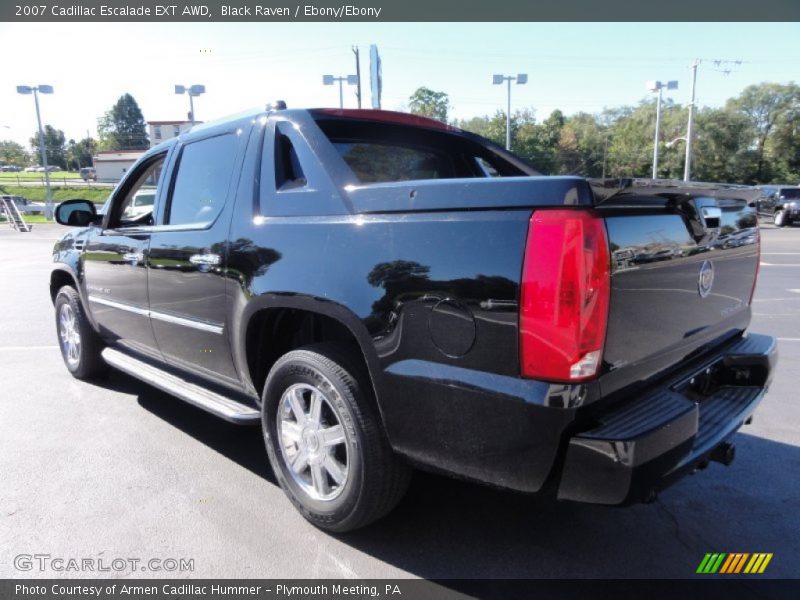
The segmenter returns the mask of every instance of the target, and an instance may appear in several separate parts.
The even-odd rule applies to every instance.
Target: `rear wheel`
[[[786,225],[786,218],[784,210],[777,210],[774,215],[774,224],[778,227],[782,227]]]
[[[60,350],[64,361],[67,368],[73,376],[79,379],[87,379],[99,376],[106,372],[107,366],[100,354],[104,345],[89,323],[77,292],[72,286],[64,286],[58,292],[55,302],[56,326]]]
[[[410,468],[393,453],[383,432],[371,397],[369,384],[356,356],[344,345],[327,343],[314,345],[290,352],[277,361],[268,376],[263,395],[262,424],[268,454],[274,473],[285,493],[304,517],[318,527],[337,532],[346,532],[362,527],[385,515],[399,502],[408,485]]]

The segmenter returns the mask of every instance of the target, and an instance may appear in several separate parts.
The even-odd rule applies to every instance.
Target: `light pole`
[[[205,85],[196,84],[191,86],[175,85],[175,93],[179,95],[186,93],[188,93],[190,104],[190,111],[189,116],[192,127],[195,123],[195,113],[193,105],[193,97],[197,97],[206,92]]]
[[[507,101],[506,146],[506,150],[511,150],[511,118],[510,114],[511,106],[511,81],[515,80],[518,85],[526,84],[528,80],[528,75],[521,73],[514,76],[507,76],[500,74],[494,74],[492,78],[493,85],[501,85],[505,80],[507,83]]]
[[[653,92],[658,92],[656,111],[656,119],[654,145],[654,153],[652,175],[653,180],[657,178],[658,162],[658,147],[660,123],[660,118],[662,95],[663,89],[673,90],[678,88],[678,81],[670,81],[663,83],[660,81],[651,81],[646,83],[648,91]]]
[[[323,75],[323,85],[334,85],[335,81],[339,83],[339,91],[340,109],[343,109],[343,82],[347,82],[348,85],[357,85],[359,81],[358,75],[337,76],[329,75]]]
[[[42,159],[42,165],[44,168],[46,187],[46,195],[45,216],[48,220],[52,220],[54,211],[48,165],[46,151],[44,133],[41,121],[38,97],[38,93],[49,94],[53,94],[53,86],[40,84],[39,86],[17,86],[17,93],[27,95],[32,93],[34,97],[38,129],[39,142]]]

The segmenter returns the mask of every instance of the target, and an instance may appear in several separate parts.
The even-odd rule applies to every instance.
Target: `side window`
[[[114,203],[108,226],[112,228],[150,225],[154,224],[153,213],[158,184],[166,155],[162,153],[141,167],[140,173],[121,201]]]
[[[214,221],[221,211],[226,200],[236,156],[237,138],[231,133],[190,143],[183,147],[179,160],[171,194],[166,223],[173,225],[193,224],[204,226]]]
[[[485,177],[498,177],[499,173],[498,172],[493,165],[492,165],[482,157],[474,157],[474,160],[480,171]]]
[[[275,139],[275,174],[276,188],[279,190],[284,190],[306,186],[307,181],[298,157],[296,152],[289,138],[277,129]]]

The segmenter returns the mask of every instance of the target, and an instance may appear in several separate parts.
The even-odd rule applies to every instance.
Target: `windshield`
[[[787,189],[781,189],[780,196],[786,199],[800,199],[800,188],[791,188]]]

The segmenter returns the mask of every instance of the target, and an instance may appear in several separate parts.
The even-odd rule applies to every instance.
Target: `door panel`
[[[84,250],[84,279],[91,310],[103,336],[113,342],[155,357],[161,357],[151,325],[149,315],[147,258],[153,221],[153,214],[159,190],[162,168],[169,152],[165,151],[145,158],[134,166],[115,191],[109,206],[103,229],[89,239]]]
[[[231,207],[228,197],[235,192],[233,172],[238,173],[245,137],[239,130],[196,140],[189,138],[178,151],[177,165],[171,179],[171,191],[158,225],[152,234],[148,262],[151,321],[157,342],[167,361],[181,368],[237,386],[239,379],[231,355],[228,330],[225,267]]]
[[[88,297],[92,313],[104,336],[116,343],[130,346],[139,351],[158,354],[154,336],[147,314],[148,309],[147,286],[147,271],[144,258],[149,245],[149,233],[134,233],[124,234],[111,230],[106,230],[88,240],[84,253],[84,272]]]

